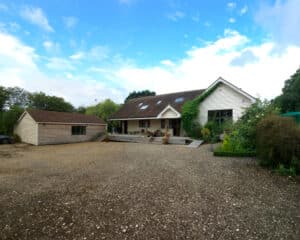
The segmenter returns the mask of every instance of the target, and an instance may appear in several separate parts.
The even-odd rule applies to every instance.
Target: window
[[[161,129],[165,129],[165,119],[162,119],[161,122]]]
[[[149,105],[144,105],[139,108],[142,110],[143,110],[147,109]]]
[[[180,97],[175,99],[175,103],[179,103],[184,101],[184,97]]]
[[[221,124],[227,120],[232,120],[232,113],[233,113],[232,109],[227,109],[229,110],[209,110],[208,113],[208,121],[214,121],[220,124]]]
[[[139,103],[138,105],[140,108],[143,104],[144,103]]]
[[[86,126],[72,126],[72,135],[86,135]]]
[[[142,128],[149,128],[150,126],[150,120],[140,120],[139,123],[139,127]]]

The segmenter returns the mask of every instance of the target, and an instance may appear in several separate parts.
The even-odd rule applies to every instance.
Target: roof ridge
[[[168,95],[178,94],[183,93],[181,94],[186,93],[187,93],[199,91],[204,91],[207,89],[198,89],[194,90],[189,90],[176,92],[168,93],[161,94],[153,96],[146,96],[138,97],[128,100],[128,102],[139,99],[139,100],[143,99],[150,98],[160,97]]]

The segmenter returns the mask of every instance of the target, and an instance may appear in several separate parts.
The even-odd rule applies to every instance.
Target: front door
[[[169,122],[169,127],[173,129],[173,135],[176,136],[180,136],[181,120],[179,119],[170,119]]]
[[[124,121],[123,124],[124,122],[124,134],[128,134],[128,121]]]

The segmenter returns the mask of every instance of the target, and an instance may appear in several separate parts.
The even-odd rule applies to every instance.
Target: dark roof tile
[[[191,100],[200,95],[201,95],[204,90],[192,90],[194,91],[189,91],[173,93],[159,95],[155,96],[151,96],[136,98],[130,100],[122,106],[120,110],[113,114],[110,118],[111,120],[116,119],[144,118],[156,117],[161,111],[169,105],[176,109],[181,114],[182,106],[186,101]],[[148,107],[142,108],[148,105]]]
[[[96,116],[92,115],[88,115],[77,113],[61,112],[53,111],[49,111],[34,109],[30,109],[32,110],[27,110],[27,111],[30,115],[36,122],[47,123],[51,122],[56,123],[76,123],[89,124],[87,123],[94,124],[105,124],[105,122],[101,119]]]

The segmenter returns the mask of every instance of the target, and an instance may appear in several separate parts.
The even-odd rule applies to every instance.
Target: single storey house
[[[192,100],[203,94],[209,93],[199,105],[199,115],[197,121],[203,126],[207,121],[212,120],[222,122],[226,119],[231,119],[235,122],[242,115],[243,111],[255,101],[254,97],[220,77],[206,89],[188,91],[143,97],[132,99],[125,103],[122,108],[110,117],[110,121],[120,121],[121,129],[121,133],[126,134],[138,134],[147,131],[154,132],[159,131],[164,132],[167,127],[170,134],[174,136],[182,136],[185,134],[183,129],[181,120],[182,108],[187,101]]]
[[[93,139],[105,132],[106,128],[105,122],[101,119],[95,116],[76,113],[61,112],[40,110],[26,110],[21,116],[17,122],[14,129],[14,133],[20,136],[22,142],[37,145],[54,144],[79,142],[88,141]]]

